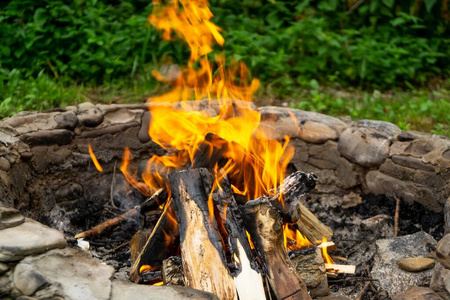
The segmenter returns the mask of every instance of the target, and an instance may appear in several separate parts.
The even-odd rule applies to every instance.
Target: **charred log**
[[[221,299],[237,299],[236,291],[233,279],[227,269],[225,253],[223,249],[223,242],[218,232],[218,226],[212,214],[209,213],[208,204],[209,196],[204,187],[205,183],[199,169],[191,169],[172,173],[169,177],[177,217],[179,225],[181,253],[183,258],[183,267],[186,285],[190,287],[214,293]]]
[[[296,272],[284,248],[283,241],[282,219],[278,211],[271,204],[266,198],[260,198],[247,202],[242,208],[243,215],[246,227],[251,236],[256,249],[264,264],[271,288],[278,299],[311,299],[308,293],[305,282]]]

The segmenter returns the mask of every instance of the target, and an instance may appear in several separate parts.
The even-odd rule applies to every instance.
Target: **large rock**
[[[57,230],[50,228],[35,221],[27,218],[24,223],[17,226],[0,230],[0,261],[5,262],[17,261],[28,255],[34,255],[42,253],[51,249],[65,247],[67,244],[65,239],[63,233]]]
[[[372,167],[380,165],[389,156],[389,148],[395,135],[401,132],[399,128],[393,124],[387,122],[379,121],[361,120],[353,124],[342,133],[339,139],[339,148],[340,153],[351,161],[366,167]]]
[[[25,222],[25,217],[17,210],[13,208],[2,206],[0,206],[0,230],[3,229],[17,226]]]
[[[446,234],[439,242],[437,245],[436,252],[436,256],[438,260],[442,265],[448,269],[450,269],[450,234]]]
[[[199,299],[210,300],[218,300],[218,297],[211,293],[180,286],[157,286],[139,285],[128,282],[117,280],[112,281],[112,289],[111,300],[133,300],[138,299],[147,300],[157,300],[178,299],[182,300],[186,299],[201,300]]]
[[[59,296],[65,299],[79,300],[92,299],[110,299],[111,291],[111,279],[114,273],[114,268],[91,258],[89,254],[83,251],[69,248],[51,250],[44,254],[37,256],[29,256],[22,260],[16,267],[17,272],[14,273],[14,282],[17,288],[26,295],[30,295],[32,289],[38,290],[44,286],[40,283],[44,282],[52,288],[45,287],[51,291],[54,296]],[[32,288],[25,285],[27,281],[33,283]]]
[[[445,299],[450,299],[450,270],[446,268],[443,266],[438,262],[436,264],[430,284],[430,288],[438,293]]]
[[[420,286],[413,286],[409,288],[404,292],[396,295],[391,299],[394,300],[444,300],[439,295],[429,288],[424,287]]]
[[[104,118],[102,111],[93,104],[88,102],[86,102],[78,105],[78,109],[77,114],[79,122],[84,126],[89,127],[94,127],[102,123]]]
[[[397,260],[407,257],[418,256],[426,256],[429,252],[431,247],[433,247],[437,244],[433,237],[423,231],[410,235],[388,239],[377,240],[376,245],[378,250],[374,260],[374,265],[371,274],[373,278],[379,280],[380,288],[389,292],[391,296],[403,292],[409,287],[415,285],[423,285],[431,279],[433,270],[429,270],[413,273],[405,271],[399,268],[397,264]]]
[[[318,113],[314,112],[304,111],[279,107],[263,107],[259,109],[261,116],[261,128],[271,137],[275,139],[281,139],[286,135],[292,138],[300,138],[306,142],[315,143],[322,143],[328,140],[337,140],[342,132],[347,128],[347,124],[336,118]]]
[[[366,176],[367,192],[377,194],[382,194],[391,196],[395,195],[410,204],[417,202],[431,210],[437,212],[441,212],[443,209],[443,205],[436,199],[432,190],[426,186],[414,182],[401,180],[385,174],[376,170],[368,172]]]

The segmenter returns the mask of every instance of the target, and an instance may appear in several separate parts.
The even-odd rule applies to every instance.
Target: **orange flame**
[[[309,247],[313,244],[298,230],[295,230],[290,226],[288,224],[284,224],[283,227],[283,237],[284,245],[286,250],[294,250],[292,251],[298,250],[305,247]]]
[[[88,150],[91,158],[96,168],[99,172],[103,172],[103,169],[96,157],[94,153],[90,144],[88,144]]]
[[[148,100],[154,102],[165,102],[166,104],[150,105],[151,121],[148,132],[152,140],[168,152],[166,156],[154,156],[148,161],[146,170],[142,175],[143,183],[136,179],[136,175],[128,169],[132,155],[126,148],[121,169],[129,182],[143,194],[149,194],[164,186],[169,190],[167,176],[171,171],[186,167],[193,163],[198,151],[207,144],[211,158],[217,154],[221,163],[220,167],[224,174],[214,182],[214,189],[221,188],[220,183],[224,175],[229,178],[233,191],[243,195],[250,200],[268,194],[282,183],[287,166],[294,153],[293,147],[289,145],[289,137],[282,141],[272,139],[259,129],[261,114],[252,108],[251,100],[252,96],[259,86],[259,81],[251,77],[249,70],[243,63],[226,63],[225,55],[215,55],[213,62],[209,61],[207,54],[212,52],[214,44],[223,45],[224,39],[220,33],[221,29],[211,22],[212,15],[207,0],[177,0],[164,2],[159,0],[153,0],[154,8],[148,20],[152,25],[163,31],[163,39],[170,40],[177,37],[185,40],[191,51],[190,59],[186,67],[178,74],[173,91]],[[202,110],[200,105],[206,102],[186,100],[200,100],[205,98],[217,100],[208,104],[212,109]],[[208,203],[211,219],[214,212],[212,198]],[[181,101],[177,109],[166,102]],[[164,80],[164,76],[154,71],[156,79]],[[214,137],[210,140],[205,140],[208,134]]]
[[[129,172],[128,167],[132,158],[132,155],[128,147],[125,147],[124,151],[124,155],[122,160],[122,164],[120,168],[120,169],[130,184],[135,188],[142,194],[147,196],[151,193],[149,191],[149,187],[143,183],[142,183],[135,179],[133,175]]]
[[[327,246],[324,246],[322,249],[322,255],[325,261],[325,263],[330,264],[334,264],[334,262],[330,256],[329,255],[327,250]],[[325,237],[324,236],[322,242],[325,243],[327,242],[327,238]]]
[[[250,234],[246,231],[247,238],[249,242],[250,246],[252,250],[255,249],[254,245],[251,238]]]

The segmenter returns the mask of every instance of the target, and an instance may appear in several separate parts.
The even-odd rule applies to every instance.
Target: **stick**
[[[161,189],[156,192],[148,199],[142,204],[130,210],[119,216],[101,223],[88,230],[75,235],[75,239],[84,238],[89,238],[98,237],[107,229],[118,225],[125,220],[139,215],[140,211],[142,207],[150,206],[153,201],[157,201],[155,199],[160,196],[164,189]]]
[[[394,221],[394,237],[397,237],[398,235],[399,217],[400,204],[400,200],[394,193],[394,198],[396,201],[396,207]]]
[[[141,264],[141,260],[144,254],[144,253],[153,237],[154,237],[167,213],[172,202],[172,198],[170,198],[167,202],[164,208],[163,212],[155,225],[143,249],[139,255],[134,263],[130,272],[130,277],[133,282],[138,283],[140,279],[139,269]]]
[[[357,300],[361,300],[362,298],[365,294],[369,288],[371,283],[370,281],[367,281],[363,289],[359,295],[356,299]]]

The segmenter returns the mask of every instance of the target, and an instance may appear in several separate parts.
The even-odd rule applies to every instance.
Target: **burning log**
[[[284,248],[283,241],[282,219],[277,210],[271,204],[265,196],[248,202],[242,208],[245,224],[259,255],[261,256],[272,289],[278,299],[311,299],[308,293],[305,282],[296,272]]]
[[[172,173],[169,177],[177,218],[179,222],[180,242],[183,268],[185,276],[186,285],[190,287],[214,293],[221,299],[237,299],[235,285],[232,277],[226,267],[226,259],[224,251],[222,247],[222,240],[217,231],[217,224],[213,218],[209,215],[208,202],[209,198],[204,188],[203,178],[199,169],[191,169]]]

